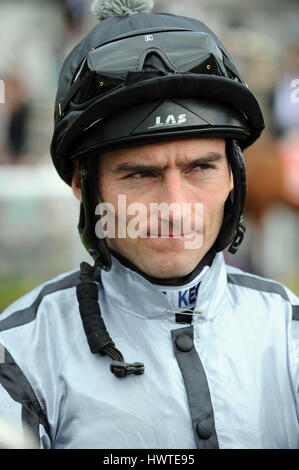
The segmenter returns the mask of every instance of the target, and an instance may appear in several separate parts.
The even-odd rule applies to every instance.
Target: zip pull
[[[125,377],[128,375],[140,375],[144,373],[144,364],[139,362],[137,362],[130,364],[126,363],[122,361],[117,361],[115,360],[111,363],[110,368],[111,371],[116,377],[121,378]]]

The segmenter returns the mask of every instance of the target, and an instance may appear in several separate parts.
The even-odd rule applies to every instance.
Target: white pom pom
[[[100,21],[112,16],[128,16],[137,13],[149,13],[152,11],[154,4],[153,0],[94,0],[91,7],[91,11],[97,18]]]

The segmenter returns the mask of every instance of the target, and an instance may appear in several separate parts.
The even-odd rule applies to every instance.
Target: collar
[[[110,272],[102,271],[101,275],[103,288],[103,294],[107,302],[112,304],[117,308],[138,317],[151,318],[175,317],[173,307],[163,292],[156,286],[135,271],[124,265],[112,255],[112,266]],[[201,312],[195,317],[199,319],[211,319],[218,313],[222,311],[227,300],[227,279],[226,268],[222,252],[216,254],[214,259],[212,265],[202,272],[194,312]]]
[[[179,313],[183,313],[187,310],[190,312],[192,312],[196,303],[196,301],[200,284],[205,274],[209,270],[209,266],[206,265],[197,276],[193,278],[187,283],[179,285],[162,285],[153,283],[157,289],[165,295],[173,308]]]

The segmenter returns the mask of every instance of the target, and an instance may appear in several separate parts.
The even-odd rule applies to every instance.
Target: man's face
[[[154,144],[108,152],[99,156],[99,192],[103,201],[113,205],[115,212],[115,236],[107,239],[108,246],[127,258],[146,274],[159,278],[176,278],[189,274],[196,266],[213,244],[217,237],[223,220],[224,205],[229,193],[233,188],[233,180],[226,156],[224,139],[190,139]],[[146,210],[146,217],[141,223],[143,234],[134,238],[127,235],[126,238],[118,237],[118,230],[124,218],[119,209],[119,194],[126,202],[126,208],[134,203],[141,203]],[[162,212],[154,211],[159,226],[153,238],[151,220],[153,203],[159,204],[165,203],[169,206],[175,202],[177,210],[169,212],[169,220]],[[203,224],[201,229],[197,223],[196,208],[200,206],[203,210]],[[183,219],[186,214],[186,202],[189,210],[189,228],[185,229]],[[196,239],[203,242],[194,243],[195,248],[186,248],[186,242],[196,241]],[[130,223],[137,213],[131,215],[126,214],[126,226]],[[168,224],[169,234],[165,236],[165,224]]]

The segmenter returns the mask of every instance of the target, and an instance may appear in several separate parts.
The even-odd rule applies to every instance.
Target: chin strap
[[[107,355],[113,360],[110,366],[110,370],[116,377],[121,378],[131,374],[140,375],[144,373],[144,364],[137,362],[130,364],[126,363],[122,354],[117,348],[109,335],[101,315],[98,299],[98,286],[93,280],[93,275],[97,265],[91,266],[84,261],[80,266],[80,278],[81,282],[77,287],[77,297],[79,304],[80,313],[84,329],[90,349],[93,354],[99,353],[102,355]]]
[[[232,242],[229,247],[228,251],[233,254],[235,254],[236,253],[244,238],[245,233],[246,229],[246,225],[245,222],[242,217],[236,230],[236,233]]]

